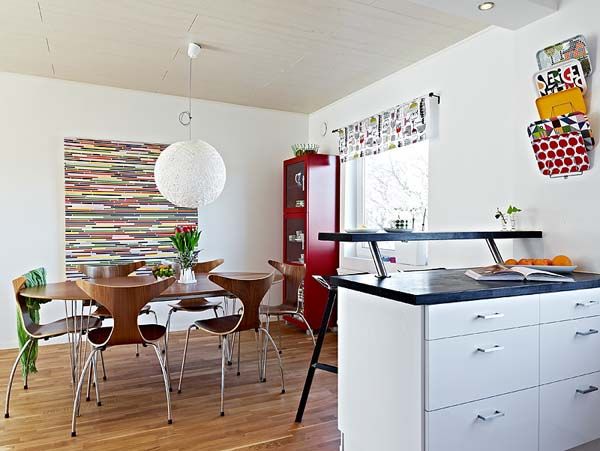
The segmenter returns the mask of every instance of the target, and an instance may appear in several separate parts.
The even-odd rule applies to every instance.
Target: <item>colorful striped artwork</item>
[[[68,278],[82,277],[73,267],[77,264],[104,264],[126,261],[145,260],[150,264],[166,259],[174,259],[175,252],[168,238],[177,224],[197,224],[197,210],[178,207],[169,202],[159,193],[154,180],[154,165],[160,153],[167,145],[145,143],[73,138],[64,138],[65,188],[65,228],[66,272]]]

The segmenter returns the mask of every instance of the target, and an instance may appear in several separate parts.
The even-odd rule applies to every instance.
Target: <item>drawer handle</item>
[[[478,415],[477,418],[483,421],[488,421],[505,416],[505,413],[497,410],[492,414],[487,416],[482,415]]]
[[[599,331],[594,329],[589,329],[589,330],[584,332],[578,331],[576,333],[577,336],[587,336],[597,334],[599,333]]]
[[[478,352],[487,353],[495,352],[499,351],[504,350],[504,346],[494,345],[496,346],[494,346],[490,348],[477,348],[477,350]]]
[[[588,394],[599,390],[598,387],[592,386],[590,384],[589,388],[585,389],[576,389],[576,392],[580,394]]]
[[[500,318],[504,317],[504,314],[502,313],[495,313],[491,314],[481,314],[477,315],[476,319],[484,319],[484,320]]]
[[[580,302],[576,303],[576,307],[591,307],[600,304],[600,302],[592,300],[593,301],[588,301]]]

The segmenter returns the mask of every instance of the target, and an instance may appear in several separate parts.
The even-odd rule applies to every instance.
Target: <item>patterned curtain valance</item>
[[[380,153],[392,149],[412,144],[427,139],[426,132],[428,124],[428,97],[423,96],[406,103],[401,104],[377,114],[337,130],[339,137],[339,154],[342,162]]]

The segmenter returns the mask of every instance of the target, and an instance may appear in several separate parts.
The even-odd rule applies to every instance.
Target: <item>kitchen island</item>
[[[339,362],[339,427],[343,434],[343,443],[345,451],[390,450],[415,451],[563,451],[600,437],[600,274],[574,273],[574,283],[540,282],[480,282],[468,278],[462,269],[406,272],[383,278],[367,275],[339,276],[331,280],[338,290]]]

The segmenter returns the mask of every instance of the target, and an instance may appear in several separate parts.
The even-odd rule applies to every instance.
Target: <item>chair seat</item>
[[[108,310],[103,306],[102,305],[98,305],[96,309],[91,315],[98,318],[104,319],[111,318],[112,316]],[[139,315],[145,314],[149,314],[152,309],[150,304],[146,304],[140,311]]]
[[[45,324],[32,324],[28,329],[29,334],[35,338],[41,339],[57,337],[58,336],[67,334],[69,332],[74,332],[81,329],[81,317],[70,317],[66,319],[64,318]],[[101,320],[97,318],[90,318],[88,325],[88,320],[84,316],[83,323],[83,330],[96,328],[101,325]]]
[[[260,314],[279,315],[284,315],[288,314],[289,315],[297,313],[298,309],[298,306],[293,304],[282,304],[273,306],[267,305],[261,305],[259,310]]]
[[[199,312],[207,310],[213,309],[220,305],[220,302],[212,302],[202,297],[194,298],[184,299],[179,301],[175,303],[168,303],[169,307],[174,311],[178,311]]]
[[[145,341],[150,342],[155,342],[161,339],[166,334],[166,327],[158,324],[144,324],[138,326]],[[99,327],[88,332],[88,340],[95,345],[100,345],[106,342],[112,331],[113,327]]]
[[[194,323],[198,328],[207,332],[219,335],[224,335],[230,332],[235,329],[242,316],[243,315],[230,315],[221,317],[195,321]]]

